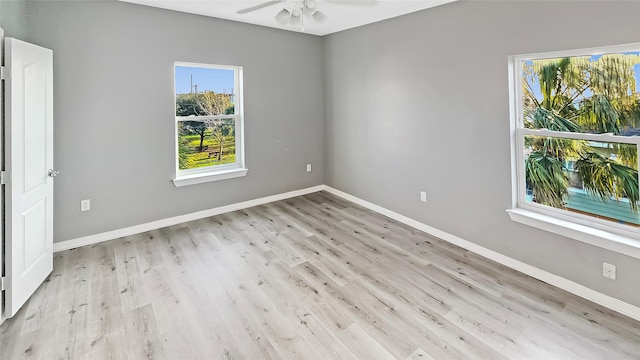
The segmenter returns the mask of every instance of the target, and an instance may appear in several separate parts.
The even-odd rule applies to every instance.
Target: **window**
[[[640,148],[640,91],[640,44],[594,49],[516,56],[510,57],[513,172],[513,209],[509,211],[512,219],[553,231],[548,225],[553,222],[556,232],[583,240],[585,233],[601,247],[603,242],[594,238],[594,234],[610,234],[611,239],[624,239],[625,244],[640,250],[640,191],[638,177],[638,152]]]
[[[246,175],[243,152],[242,84],[242,67],[185,63],[175,63],[175,108],[176,130],[176,172],[175,185],[180,186],[225,179]]]

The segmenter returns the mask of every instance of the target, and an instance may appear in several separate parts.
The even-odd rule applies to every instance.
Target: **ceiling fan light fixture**
[[[298,11],[296,15],[296,11],[294,11],[291,15],[290,19],[289,20],[289,24],[294,26],[298,26],[302,24],[301,19],[300,12]]]
[[[321,23],[325,21],[327,17],[323,12],[317,10],[312,13],[312,17],[316,22]]]
[[[288,23],[291,16],[291,13],[286,9],[282,9],[275,17],[276,21],[281,24],[284,25],[285,25]]]
[[[304,23],[312,20],[319,23],[325,22],[327,18],[326,14],[318,10],[318,0],[269,0],[269,1],[243,9],[237,11],[238,14],[244,14],[255,11],[277,4],[281,4],[285,7],[277,13],[274,17],[278,24],[285,25],[299,26],[304,33]],[[365,2],[363,1],[374,2],[378,0],[322,0],[329,2],[329,1],[346,3],[357,2]]]

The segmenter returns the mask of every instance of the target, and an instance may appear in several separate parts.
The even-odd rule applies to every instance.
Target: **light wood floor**
[[[321,192],[56,254],[53,273],[16,316],[1,326],[2,359],[446,359],[640,359],[640,323],[328,194]]]

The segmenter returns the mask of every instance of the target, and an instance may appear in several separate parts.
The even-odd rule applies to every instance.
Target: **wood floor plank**
[[[410,360],[436,360],[423,350],[419,347],[417,350],[408,357],[405,359]]]
[[[446,359],[639,359],[640,350],[640,323],[410,227],[323,191],[54,254],[54,270],[17,315],[0,326],[0,359]]]
[[[392,360],[396,358],[384,348],[374,339],[372,338],[356,324],[353,324],[341,332],[342,342],[346,344],[356,355],[360,359],[384,360],[388,359]]]
[[[300,274],[319,290],[321,295],[328,294],[323,298],[330,299],[338,306],[347,310],[360,326],[379,342],[389,352],[400,358],[406,357],[414,351],[416,346],[420,344],[427,346],[442,358],[465,358],[461,352],[440,337],[432,335],[430,331],[426,334],[426,328],[419,331],[405,322],[397,319],[406,320],[406,317],[399,316],[394,310],[395,306],[389,299],[355,284],[351,284],[348,288],[336,286],[321,272],[310,263],[305,263],[297,267]]]

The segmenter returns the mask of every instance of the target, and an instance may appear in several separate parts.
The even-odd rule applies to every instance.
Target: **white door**
[[[53,54],[51,50],[11,38],[5,38],[5,60],[6,70],[5,93],[5,169],[7,173],[6,190],[5,234],[6,274],[8,281],[5,297],[5,315],[12,318],[53,269],[53,178],[56,174],[53,170]]]

